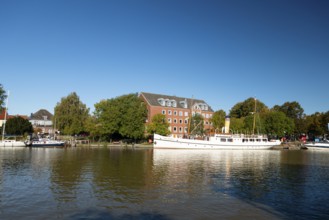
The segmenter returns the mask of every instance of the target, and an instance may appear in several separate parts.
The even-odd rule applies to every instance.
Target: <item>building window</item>
[[[166,114],[166,110],[162,110],[162,114],[165,115]]]
[[[186,118],[188,116],[188,112],[185,112],[184,115]]]
[[[182,124],[183,122],[183,120],[181,119],[179,119],[179,123]]]
[[[173,127],[173,131],[176,132],[177,132],[177,127]]]
[[[188,124],[188,119],[185,119],[184,122],[186,124]]]
[[[175,123],[177,123],[177,119],[175,117],[173,121]]]
[[[168,123],[171,123],[172,122],[171,118],[168,118]]]
[[[179,116],[183,116],[183,112],[181,111],[179,111]]]
[[[168,110],[168,115],[172,115],[172,111],[170,110]]]
[[[186,127],[184,127],[184,132],[187,133],[188,132],[188,128]]]
[[[174,115],[177,116],[177,111],[174,111]]]
[[[179,131],[181,134],[182,130],[182,127],[179,127]]]

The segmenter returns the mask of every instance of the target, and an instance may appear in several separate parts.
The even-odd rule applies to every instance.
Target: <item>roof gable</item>
[[[50,112],[44,109],[40,109],[40,110],[36,112],[33,114],[31,114],[30,119],[31,120],[45,120],[44,116],[46,116],[46,120],[52,120],[53,116]]]
[[[172,96],[157,94],[142,92],[139,94],[142,95],[151,106],[168,106],[159,104],[163,101],[171,102],[175,101],[176,103],[176,105],[170,105],[170,107],[182,108],[186,108],[190,109],[196,104],[203,104],[208,106],[208,111],[212,111],[213,112],[212,108],[203,100],[197,99],[184,98],[182,97]]]

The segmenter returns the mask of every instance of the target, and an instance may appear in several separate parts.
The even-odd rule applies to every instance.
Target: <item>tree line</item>
[[[68,135],[78,135],[87,136],[93,140],[106,141],[111,141],[125,139],[141,140],[154,133],[166,135],[171,134],[168,129],[169,125],[164,115],[155,115],[150,122],[146,126],[147,110],[145,103],[139,98],[137,93],[124,95],[114,98],[102,100],[94,105],[95,109],[92,114],[76,93],[73,92],[66,97],[63,97],[55,106],[54,111],[53,124],[56,125],[55,129],[59,130],[61,134]],[[303,109],[298,102],[286,102],[282,105],[276,105],[272,108],[268,108],[262,101],[249,98],[234,105],[228,114],[223,110],[215,111],[211,120],[213,126],[213,130],[204,130],[203,126],[198,126],[204,122],[202,116],[197,114],[190,118],[189,129],[190,133],[197,135],[208,135],[215,132],[221,132],[226,116],[230,115],[230,132],[249,134],[256,133],[266,134],[270,136],[278,138],[285,137],[293,140],[298,139],[300,135],[305,134],[312,138],[319,136],[323,136],[328,133],[329,111],[324,113],[317,112],[311,115],[306,115]],[[6,131],[8,133],[21,135],[30,132],[32,127],[23,119],[12,119],[7,120]],[[0,83],[0,108],[3,108],[4,102],[6,95]]]

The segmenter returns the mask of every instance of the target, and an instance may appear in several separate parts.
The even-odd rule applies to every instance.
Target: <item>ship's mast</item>
[[[192,113],[193,107],[192,109],[193,101],[193,96],[192,94],[192,99],[190,101],[190,110],[188,122],[188,134],[187,134],[189,138],[190,134],[190,129],[192,117],[193,114]]]
[[[256,116],[256,98],[254,98],[255,103],[254,108],[254,112],[253,125],[253,133],[252,133],[254,136],[255,132],[254,134],[255,126],[255,122],[256,118],[255,120]]]
[[[4,122],[2,128],[3,126],[2,135],[2,142],[4,142],[5,127],[6,125],[7,112],[8,104],[9,95],[9,91],[8,90],[7,100],[6,101],[6,105],[4,113]]]

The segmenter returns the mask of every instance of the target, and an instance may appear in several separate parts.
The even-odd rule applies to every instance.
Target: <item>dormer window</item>
[[[165,105],[168,107],[172,106],[171,105],[171,101],[168,99],[165,100]]]
[[[171,103],[172,107],[177,107],[177,102],[175,100],[171,100]]]
[[[180,105],[184,108],[187,108],[187,100],[185,99],[186,100],[180,101]]]
[[[158,103],[162,106],[166,105],[165,104],[165,100],[163,98],[159,98],[158,101]]]

